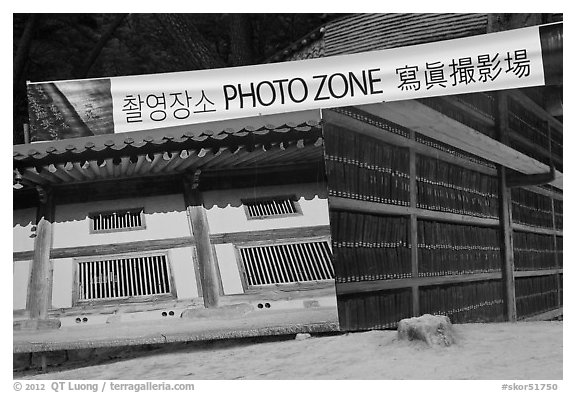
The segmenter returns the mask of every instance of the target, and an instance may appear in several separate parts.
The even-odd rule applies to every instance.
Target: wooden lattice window
[[[239,251],[248,286],[257,286],[275,284],[283,284],[316,281],[329,280],[334,279],[334,272],[332,262],[332,255],[328,241],[311,241],[303,242],[257,246],[239,246]]]
[[[168,260],[166,254],[160,253],[155,254],[122,256],[102,257],[77,261],[76,278],[77,301],[83,301],[115,299],[164,295],[171,294],[171,286]]]
[[[127,209],[112,211],[89,213],[90,223],[90,233],[100,233],[135,230],[145,229],[144,212],[144,208],[134,208],[130,209]]]
[[[285,217],[289,216],[300,215],[302,214],[299,204],[295,196],[277,196],[275,197],[270,197],[254,199],[243,199],[242,201],[248,219],[259,219]]]

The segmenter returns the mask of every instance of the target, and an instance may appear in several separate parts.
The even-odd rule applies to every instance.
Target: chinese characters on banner
[[[512,52],[507,52],[503,59],[499,53],[491,54],[481,54],[475,57],[464,57],[453,59],[446,65],[440,61],[426,62],[424,67],[417,65],[408,65],[395,69],[399,79],[398,88],[402,90],[413,90],[418,91],[422,86],[428,90],[434,88],[445,89],[452,86],[492,82],[502,74],[512,72],[518,79],[530,77],[530,61],[526,49],[519,49]]]

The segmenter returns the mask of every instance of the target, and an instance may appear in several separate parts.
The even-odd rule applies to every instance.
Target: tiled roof
[[[297,117],[298,122],[287,121],[268,123],[264,117],[249,120],[245,119],[186,127],[87,137],[14,146],[14,184],[25,190],[38,185],[43,186],[63,185],[104,180],[136,178],[144,176],[177,175],[193,169],[200,169],[205,174],[221,171],[236,171],[240,174],[247,170],[289,166],[316,165],[322,162],[323,152],[322,130],[318,118]],[[282,118],[286,120],[290,117],[285,114]],[[255,125],[247,126],[247,121]],[[281,121],[278,117],[272,118]]]
[[[13,158],[16,166],[27,165],[32,165],[36,162],[63,162],[73,160],[97,158],[103,156],[114,156],[134,154],[151,153],[162,151],[174,151],[183,149],[208,148],[253,144],[261,144],[269,142],[293,141],[303,138],[316,138],[321,136],[320,122],[316,116],[312,116],[307,113],[305,117],[292,116],[292,121],[282,121],[282,117],[259,118],[250,125],[246,125],[251,120],[242,119],[235,121],[228,121],[187,126],[116,134],[111,134],[42,142],[13,146]],[[274,123],[265,122],[271,119]]]
[[[287,61],[289,60],[348,54],[413,45],[486,33],[487,25],[487,14],[466,13],[456,14],[423,14],[413,13],[409,14],[391,13],[384,14],[352,14],[330,22],[323,26],[315,29],[311,33],[290,45],[270,58],[269,62]]]
[[[458,38],[486,33],[487,21],[487,14],[356,14],[328,24],[324,35],[325,45],[325,55],[329,56],[379,50]]]
[[[303,37],[297,40],[285,48],[279,51],[269,58],[266,62],[279,62],[284,61],[293,60],[295,55],[309,47],[314,46],[314,43],[321,41],[325,32],[325,27],[318,27]],[[314,51],[313,53],[318,57],[323,57],[323,51]],[[296,58],[299,60],[301,58]]]

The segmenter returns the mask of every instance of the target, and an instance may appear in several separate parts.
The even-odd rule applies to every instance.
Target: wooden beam
[[[330,196],[329,199],[329,205],[331,209],[345,210],[352,211],[356,211],[373,214],[392,215],[404,215],[408,216],[414,213],[417,217],[432,220],[482,226],[499,226],[499,219],[477,217],[440,211],[435,211],[405,206],[394,205],[337,197]]]
[[[91,180],[95,179],[95,177],[92,171],[90,170],[89,163],[86,163],[84,166],[80,165],[80,162],[73,162],[73,165],[76,170],[84,176],[84,180]]]
[[[60,164],[56,165],[52,164],[42,167],[42,172],[46,171],[52,174],[63,182],[65,183],[72,182],[75,180],[63,170],[63,164]]]
[[[514,271],[514,277],[530,277],[541,276],[554,275],[563,274],[563,269],[559,269],[557,268],[555,269],[531,270],[527,271]]]
[[[50,181],[46,179],[47,178],[41,176],[37,171],[35,168],[26,168],[20,171],[23,177],[23,179],[27,179],[36,184],[45,185]],[[42,171],[45,172],[46,174],[46,171]]]
[[[216,263],[210,238],[208,222],[205,208],[203,205],[202,193],[198,190],[198,179],[186,174],[183,178],[183,186],[184,200],[192,230],[193,238],[200,268],[200,273],[202,285],[202,290],[205,307],[210,308],[218,307],[219,291],[218,277]]]
[[[552,167],[550,172],[543,173],[537,174],[506,174],[506,183],[507,187],[519,187],[539,185],[549,184],[551,182],[555,180],[555,175]]]
[[[285,228],[267,230],[239,232],[215,234],[210,235],[211,244],[216,244],[235,243],[233,244],[256,242],[281,240],[299,238],[323,237],[330,236],[330,225],[318,225],[320,226],[307,227]]]
[[[374,104],[362,106],[362,110],[383,118],[475,155],[525,174],[535,174],[549,171],[549,166],[536,160],[457,121],[415,100],[404,100],[406,101],[391,102],[380,104]],[[558,188],[563,188],[562,173],[555,170],[555,180],[551,184]]]
[[[63,171],[64,171],[75,180],[78,181],[83,181],[87,180],[85,175],[81,172],[83,171],[78,171],[74,165],[70,162],[69,162],[59,168]]]
[[[50,188],[45,188],[38,208],[37,215],[36,236],[34,240],[34,249],[31,272],[31,276],[28,293],[27,308],[30,312],[30,318],[39,320],[48,319],[48,313],[51,303],[51,293],[52,281],[50,255],[53,239],[54,203],[52,192]]]
[[[512,223],[512,229],[516,231],[526,232],[540,234],[549,235],[553,235],[562,236],[564,231],[560,230],[556,230],[552,228],[547,228],[530,226],[516,223]]]
[[[189,247],[194,245],[193,239],[188,236],[184,237],[117,243],[73,247],[57,248],[52,249],[50,255],[51,259],[71,258],[76,257],[91,256],[114,255],[147,251],[167,250],[168,249]],[[330,236],[330,225],[320,225],[311,227],[284,228],[278,229],[211,234],[210,239],[212,244],[243,243],[284,240],[298,238],[314,238]],[[34,251],[13,252],[13,261],[28,261],[33,259]]]
[[[104,244],[74,247],[56,248],[52,249],[50,255],[51,259],[68,258],[90,256],[115,255],[129,253],[148,251],[164,250],[174,248],[190,247],[194,243],[190,237],[149,240],[120,243]],[[13,253],[13,261],[24,261],[32,259],[33,252],[26,251],[22,252],[17,252]]]
[[[441,285],[468,282],[492,280],[500,280],[502,277],[502,273],[496,272],[494,273],[487,273],[469,274],[442,276],[409,278],[405,279],[382,280],[342,283],[336,283],[336,291],[338,295],[359,293],[364,292],[372,292],[391,289],[410,288],[416,286],[420,287],[422,286]]]
[[[50,310],[49,315],[54,318],[73,317],[89,315],[109,315],[117,313],[129,314],[150,311],[161,311],[173,309],[192,308],[204,308],[203,304],[200,303],[199,299],[176,299],[170,294],[164,295],[157,295],[155,300],[146,299],[144,300],[138,297],[93,302],[77,305],[67,308],[57,308]]]
[[[512,224],[512,205],[510,189],[507,186],[505,166],[498,166],[499,195],[500,226],[501,236],[502,274],[504,289],[504,302],[507,321],[517,321],[514,273],[513,233]],[[507,97],[506,93],[499,91],[496,97],[497,113],[496,122],[498,134],[501,142],[508,143],[508,110]]]
[[[472,108],[456,98],[452,96],[441,96],[436,98],[444,102],[465,113],[465,114],[475,118],[478,121],[484,124],[489,127],[495,127],[495,120],[488,115]]]
[[[335,296],[335,284],[333,280],[326,280],[326,281],[310,283],[289,284],[275,285],[263,288],[250,288],[243,294],[228,295],[224,296],[220,299],[220,304],[236,304],[246,302],[261,302],[269,300],[273,301],[282,300],[306,299],[330,296]]]

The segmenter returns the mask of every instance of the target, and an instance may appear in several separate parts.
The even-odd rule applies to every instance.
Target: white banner
[[[175,73],[110,78],[115,133],[167,127],[221,120],[311,109],[338,107],[437,96],[544,85],[544,75],[538,26],[503,32],[413,46],[348,55],[281,63]]]
[[[420,45],[349,55],[281,63],[164,74],[111,78],[111,85],[115,131],[120,132],[181,125],[309,109],[326,108],[484,91],[544,85],[544,75],[538,27],[528,28]]]

